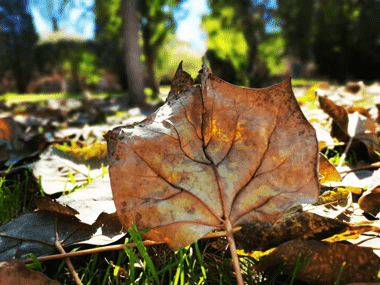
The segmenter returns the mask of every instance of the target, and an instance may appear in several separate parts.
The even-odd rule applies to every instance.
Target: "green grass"
[[[293,86],[297,87],[300,86],[310,86],[319,83],[323,82],[326,80],[312,79],[297,78],[292,78],[291,81]]]
[[[86,256],[71,258],[78,276],[83,284],[145,284],[150,285],[165,284],[174,285],[197,284],[236,284],[231,258],[228,255],[228,247],[226,252],[215,250],[212,246],[212,241],[202,240],[173,252],[165,245],[144,246],[142,242],[141,233],[135,228],[129,230],[129,238],[125,238],[125,244],[136,243],[137,247],[125,247],[124,250],[96,253]],[[27,265],[32,268],[63,284],[75,284],[63,261],[59,260],[53,260],[46,263],[41,263],[34,258],[34,263]],[[282,276],[281,268],[277,267],[276,276],[268,276],[263,273],[258,274],[251,269],[257,260],[249,257],[242,259],[242,267],[245,284],[263,284],[258,282],[271,280],[272,284],[289,284],[290,277]],[[78,251],[77,247],[71,251]],[[279,283],[282,279],[286,283]]]
[[[231,258],[228,255],[228,250],[215,250],[212,245],[214,240],[201,240],[191,245],[173,252],[164,245],[145,246],[142,242],[141,233],[135,228],[129,230],[129,238],[125,238],[125,244],[136,243],[137,247],[125,247],[124,250],[95,253],[91,255],[71,258],[75,269],[82,283],[90,285],[95,284],[124,284],[128,285],[137,284],[155,285],[160,284],[178,285],[199,284],[236,284]],[[251,257],[240,257],[244,284],[301,285],[308,284],[296,279],[297,272],[312,256],[303,257],[300,252],[292,273],[288,276],[283,274],[283,266],[272,267],[264,272],[257,272],[252,268],[259,260]],[[46,263],[41,263],[31,254],[34,263],[28,265],[28,266],[63,284],[75,284],[63,261],[59,260],[53,260]],[[334,284],[338,285],[340,280],[343,269],[341,269]],[[79,251],[78,246],[71,251]]]
[[[53,99],[81,98],[84,95],[80,93],[76,94],[77,93],[67,93],[61,92],[63,93],[39,94],[28,94],[6,93],[0,96],[0,100],[4,100],[11,103],[30,102],[35,102]],[[120,93],[98,92],[91,92],[91,96],[98,98],[105,98],[109,96],[114,96],[116,97],[121,96],[125,93],[119,92]],[[170,86],[161,86],[160,91],[159,98],[166,98],[170,90]],[[152,91],[148,88],[144,88],[144,92],[147,97],[147,102],[155,101],[158,99],[152,100]]]
[[[336,166],[339,165],[342,155],[345,146],[338,146],[334,148],[327,148],[324,152],[324,154],[328,159],[330,163]],[[351,149],[348,152],[346,157],[343,163],[343,165],[349,165],[354,166],[358,164],[359,160],[358,161],[358,156],[355,150]]]
[[[10,176],[10,178],[0,177],[0,225],[1,225],[13,219],[24,212],[31,210],[32,202],[30,198],[30,191],[28,194],[32,181],[31,176],[28,170],[23,173]]]
[[[0,100],[4,100],[8,102],[14,103],[27,102],[35,102],[47,100],[52,99],[61,99],[76,98],[80,98],[84,95],[79,93],[78,94],[74,93],[66,93],[62,93],[40,94],[24,94],[10,93],[6,93],[2,95],[0,95]],[[91,95],[95,97],[104,98],[108,96],[120,96],[123,94],[121,93],[91,93]]]

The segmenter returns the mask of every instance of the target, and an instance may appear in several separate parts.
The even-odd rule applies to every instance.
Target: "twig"
[[[367,165],[359,167],[354,168],[349,170],[338,172],[341,173],[347,173],[354,172],[359,170],[363,170],[371,168],[378,168],[380,167],[380,163],[378,162],[374,163],[370,165]]]
[[[350,137],[350,138],[344,152],[341,157],[339,163],[338,168],[337,166],[338,172],[339,170],[342,166],[347,154],[350,147],[352,143],[353,139],[353,137]]]
[[[75,270],[71,261],[67,256],[66,258],[64,258],[66,264],[68,268],[70,273],[75,281],[77,285],[83,285],[78,276]],[[66,254],[66,253],[61,244],[59,241],[57,226],[57,218],[56,221],[56,233],[55,246],[57,249],[61,254]]]
[[[117,250],[121,250],[125,247],[136,247],[136,243],[129,243],[127,244],[115,245],[96,248],[74,252],[54,255],[42,257],[37,257],[40,262],[58,259],[62,259],[68,257],[72,257],[79,256],[96,253],[101,252]],[[201,238],[206,239],[226,236],[226,232],[224,231],[220,231],[222,232],[216,232],[210,233]],[[152,241],[146,240],[148,241],[143,241],[144,246],[148,246],[155,245],[164,244],[164,242],[158,242]],[[24,261],[25,264],[33,263],[33,259],[29,259]],[[233,230],[233,232],[239,231],[242,227],[238,227]]]

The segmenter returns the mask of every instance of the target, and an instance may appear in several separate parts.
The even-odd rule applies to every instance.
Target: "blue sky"
[[[208,6],[206,0],[188,0],[183,2],[180,8],[181,8],[186,12],[176,11],[174,15],[177,25],[176,36],[181,40],[190,42],[193,48],[206,52],[206,45],[207,35],[201,28],[201,21],[202,15],[211,12]]]
[[[95,17],[93,13],[87,13],[81,21],[77,21],[83,13],[83,7],[75,7],[75,0],[70,0],[63,11],[64,15],[59,15],[59,4],[63,1],[51,0],[29,0],[29,10],[33,17],[36,30],[40,34],[48,31],[52,31],[52,25],[49,19],[49,7],[53,16],[57,17],[59,20],[59,28],[65,29],[68,33],[81,34],[90,39],[94,37],[94,31],[95,25],[94,23]],[[81,0],[81,3],[87,7],[91,7],[95,0]]]
[[[174,12],[174,16],[177,23],[176,35],[181,40],[190,42],[192,47],[201,51],[205,51],[206,47],[207,34],[201,28],[201,16],[210,12],[207,2],[207,0],[185,0]],[[87,13],[81,18],[83,9],[75,6],[75,0],[70,0],[63,13],[66,13],[61,17],[58,16],[59,20],[59,27],[64,28],[68,33],[81,34],[90,39],[94,38],[95,18],[93,13]],[[52,30],[52,25],[49,19],[47,6],[51,8],[50,10],[53,16],[57,16],[59,7],[60,0],[29,0],[29,9],[33,16],[36,29],[39,34]],[[81,0],[83,4],[89,6],[93,5],[94,0]],[[275,7],[277,0],[270,0],[268,6]],[[271,31],[274,28],[268,25],[267,29]],[[257,2],[263,2],[263,0],[253,0]],[[54,4],[50,7],[48,3]]]

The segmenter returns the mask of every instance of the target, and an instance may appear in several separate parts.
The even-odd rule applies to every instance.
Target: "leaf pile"
[[[70,245],[82,243],[105,245],[120,239],[134,223],[139,230],[150,229],[144,236],[147,244],[155,244],[152,240],[166,243],[173,249],[183,247],[215,230],[227,236],[238,282],[242,285],[238,255],[266,256],[252,268],[243,270],[267,271],[269,267],[283,265],[284,273],[311,284],[332,284],[338,280],[342,283],[375,281],[380,267],[379,232],[380,192],[379,171],[373,172],[371,168],[379,168],[378,142],[378,106],[365,106],[366,102],[376,101],[373,95],[378,88],[352,83],[343,88],[337,88],[324,82],[311,87],[299,98],[300,108],[293,94],[290,80],[262,89],[241,88],[227,83],[213,75],[204,64],[201,71],[202,85],[194,85],[194,80],[182,68],[181,63],[172,81],[171,89],[164,105],[149,117],[141,121],[141,112],[131,109],[119,122],[124,126],[83,126],[96,118],[104,118],[103,114],[114,114],[117,109],[110,99],[57,102],[50,101],[43,107],[32,107],[28,105],[15,116],[15,107],[4,105],[8,114],[0,119],[0,157],[3,177],[21,170],[28,162],[45,193],[56,198],[36,198],[37,211],[27,213],[0,227],[0,261],[15,258],[25,260],[30,252],[39,257],[66,249]],[[104,131],[108,147],[109,168],[100,166],[105,155]],[[13,169],[6,171],[5,165],[14,165]],[[60,130],[62,126],[80,126]],[[314,109],[308,110],[308,104],[313,104]],[[131,124],[125,119],[133,119]],[[13,273],[20,278],[21,273]],[[316,103],[321,107],[315,110]],[[342,165],[335,167],[342,160]]]

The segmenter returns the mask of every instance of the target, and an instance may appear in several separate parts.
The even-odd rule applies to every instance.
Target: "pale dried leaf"
[[[168,102],[147,119],[139,124],[116,128],[106,134],[110,169],[111,184],[117,212],[123,225],[129,229],[134,222],[139,229],[149,228],[150,232],[145,237],[154,240],[166,241],[173,249],[190,244],[214,229],[226,229],[227,223],[233,227],[250,222],[273,222],[279,218],[287,208],[295,204],[314,202],[319,194],[319,188],[317,168],[318,162],[318,147],[315,132],[303,115],[295,99],[289,80],[265,89],[251,89],[238,87],[227,83],[211,74],[202,71],[202,87],[191,87],[180,92],[177,99]]]

